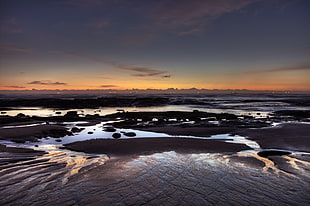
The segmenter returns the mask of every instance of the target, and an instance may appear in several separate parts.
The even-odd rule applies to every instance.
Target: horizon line
[[[106,92],[112,92],[138,91],[169,91],[169,92],[173,91],[177,92],[178,91],[238,91],[257,92],[310,92],[310,90],[299,90],[289,89],[285,90],[279,89],[267,89],[263,90],[257,89],[259,90],[251,89],[210,89],[200,88],[202,89],[194,88],[187,88],[189,89],[183,88],[176,88],[158,89],[154,89],[150,88],[144,89],[133,88],[131,89],[22,89],[8,90],[0,89],[0,92],[26,92],[45,91],[72,91],[96,91],[101,92],[99,91]]]

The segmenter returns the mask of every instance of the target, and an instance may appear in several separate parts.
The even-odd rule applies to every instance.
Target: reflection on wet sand
[[[286,156],[282,157],[288,160],[289,160],[290,165],[296,169],[299,170],[305,170],[296,164],[299,163],[303,165],[304,166],[305,166],[309,167],[308,169],[310,169],[310,167],[310,163],[302,160],[297,159],[292,157]]]
[[[0,172],[1,199],[0,201],[1,205],[15,205],[17,202],[30,204],[34,204],[33,198],[44,191],[53,190],[57,188],[60,188],[68,182],[69,178],[78,173],[80,169],[88,166],[104,164],[104,163],[108,158],[103,155],[90,155],[68,151],[69,152],[59,151],[49,151],[48,154],[30,160],[2,165]]]
[[[95,163],[99,165],[104,164],[104,162],[109,158],[104,155],[90,155],[73,152],[53,151],[52,151],[45,157],[49,157],[51,158],[48,162],[56,163],[60,164],[65,163],[66,165],[64,169],[65,170],[67,170],[67,172],[64,176],[62,180],[63,184],[67,184],[68,178],[75,174],[77,174],[81,168],[82,169],[84,167],[89,166]]]
[[[308,173],[299,173],[288,175],[278,170],[271,160],[258,156],[266,165],[264,169],[253,167],[249,164],[242,164],[230,160],[231,156],[218,153],[186,154],[181,154],[174,152],[168,152],[136,157],[114,157],[109,159],[103,155],[89,155],[84,153],[60,151],[55,150],[37,159],[10,164],[6,169],[2,169],[0,173],[1,194],[0,205],[13,205],[26,203],[30,205],[70,205],[74,204],[83,205],[224,205],[228,202],[232,205],[304,205],[309,203],[308,195],[309,190],[309,162],[303,161],[290,156],[282,156],[293,162],[304,165],[302,169]]]
[[[298,159],[301,155],[309,155],[309,153],[294,153],[289,156],[286,155],[273,157],[270,158],[264,157],[259,156],[256,151],[252,150],[247,150],[249,151],[244,151],[240,152],[234,156],[243,157],[252,157],[264,163],[264,165],[262,169],[263,171],[267,171],[269,170],[277,174],[280,173],[287,175],[292,175],[289,171],[283,170],[282,167],[294,169],[298,171],[298,175],[302,175],[305,176],[310,177],[310,172],[309,174],[310,168],[310,164],[309,162]],[[279,159],[283,159],[280,162]],[[299,166],[296,164],[299,163]]]

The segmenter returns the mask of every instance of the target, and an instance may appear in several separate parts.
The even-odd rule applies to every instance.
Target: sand
[[[150,127],[138,128],[136,129],[147,131],[166,133],[172,135],[196,136],[203,137],[208,137],[212,135],[223,134],[229,133],[246,137],[257,142],[263,149],[278,149],[310,152],[310,124],[294,123],[285,123],[275,127],[248,129],[237,129],[233,127],[180,127],[176,126],[156,127]]]
[[[71,133],[67,131],[65,127],[53,125],[38,125],[36,126],[23,127],[9,128],[0,128],[0,139],[10,140],[17,141],[37,141],[38,138],[47,137],[47,136],[56,137],[61,137],[66,135],[70,135]]]
[[[127,155],[149,155],[155,153],[162,152],[173,151],[181,153],[204,153],[202,152],[215,153],[224,152],[231,153],[235,153],[242,150],[251,149],[243,144],[239,144],[227,143],[222,141],[214,140],[195,139],[189,138],[178,138],[180,137],[172,138],[169,137],[165,138],[161,137],[159,138],[144,138],[122,139],[98,139],[76,142],[65,145],[65,148],[70,149],[76,151],[80,151],[88,153],[103,153],[103,154],[120,156]]]
[[[275,127],[270,128],[250,129],[245,129],[237,131],[238,135],[249,137],[248,138],[256,141],[262,148],[267,149],[280,149],[297,151],[301,151],[310,152],[310,124],[286,123],[287,124],[282,124]]]

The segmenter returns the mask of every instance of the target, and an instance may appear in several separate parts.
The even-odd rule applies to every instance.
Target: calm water
[[[186,105],[188,106],[169,105],[171,106],[142,107],[108,107],[96,109],[70,109],[62,110],[51,108],[30,107],[24,108],[25,107],[15,108],[10,109],[12,110],[0,111],[2,116],[3,115],[15,116],[20,113],[31,116],[39,116],[43,117],[56,116],[61,116],[65,114],[69,111],[77,111],[80,116],[83,116],[88,114],[93,115],[95,114],[104,115],[115,113],[119,110],[122,110],[130,112],[141,112],[152,111],[156,112],[175,111],[182,111],[191,112],[196,109],[200,111],[214,113],[230,113],[238,115],[251,115],[257,117],[264,117],[268,116],[269,111],[262,111],[257,109],[253,110],[231,109],[223,109],[207,108],[200,106]]]

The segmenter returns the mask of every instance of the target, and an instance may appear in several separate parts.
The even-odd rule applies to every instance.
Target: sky
[[[127,89],[162,89],[173,88],[274,90],[289,90],[310,91],[310,0],[304,0],[43,0],[0,0],[0,90],[57,89],[61,90],[108,89],[122,90]]]

